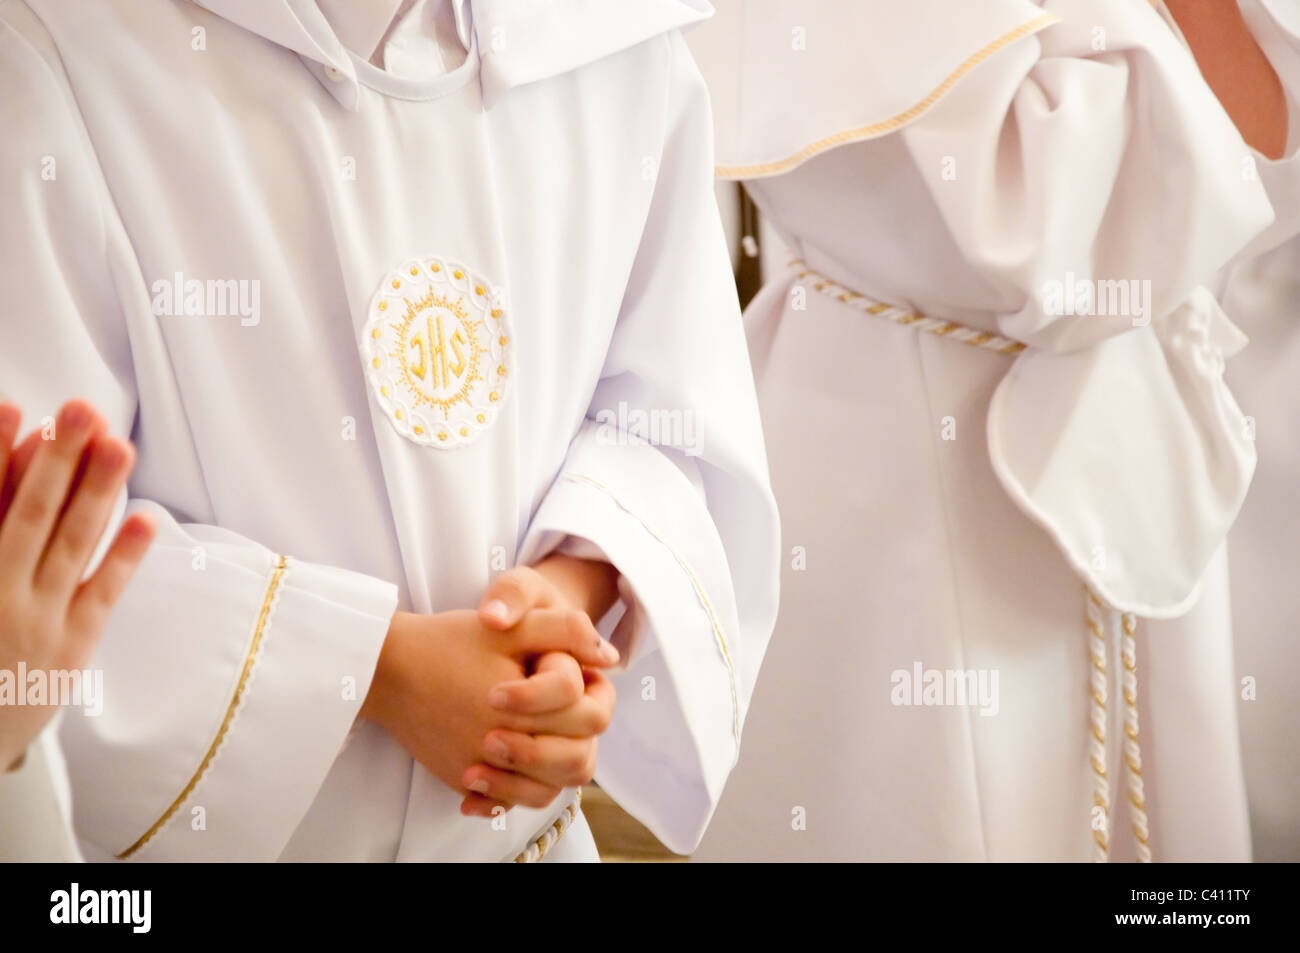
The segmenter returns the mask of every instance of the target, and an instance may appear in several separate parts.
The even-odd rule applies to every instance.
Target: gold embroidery
[[[266,591],[240,676],[222,722],[215,737],[194,774],[179,795],[147,831],[132,845],[116,856],[118,860],[127,860],[156,835],[181,806],[194,790],[210,766],[228,731],[241,702],[261,644],[269,614],[288,562],[284,556],[279,556]]]
[[[372,367],[371,382],[380,395],[382,409],[398,426],[399,433],[423,445],[451,448],[467,444],[495,420],[496,404],[504,400],[506,380],[511,371],[507,317],[500,301],[502,292],[464,268],[434,259],[403,265],[415,277],[396,295],[387,290],[390,284],[396,290],[402,283],[390,273],[373,304],[366,340]],[[390,301],[402,308],[401,318],[385,322],[378,317]],[[465,284],[451,284],[451,277],[465,280]]]
[[[399,362],[402,378],[413,403],[439,409],[446,420],[452,407],[470,402],[473,385],[484,380],[479,365],[487,350],[481,339],[483,321],[473,319],[461,296],[454,300],[431,291],[416,302],[406,301],[408,311],[397,327],[396,349],[390,355]],[[456,322],[454,330],[447,327],[446,317]],[[418,360],[411,361],[412,352],[418,354]],[[424,319],[422,326],[415,324],[420,317]],[[504,374],[504,367],[498,367],[498,374]]]

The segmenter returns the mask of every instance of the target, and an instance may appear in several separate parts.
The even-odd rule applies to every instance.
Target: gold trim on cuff
[[[607,495],[615,505],[641,524],[643,528],[667,550],[688,578],[711,624],[716,643],[728,672],[733,714],[733,736],[738,746],[740,740],[740,720],[738,687],[735,670],[722,627],[702,585],[691,566],[677,551],[666,538],[645,519],[623,502],[613,490],[601,482],[584,474],[570,473],[565,478],[571,481],[586,483]]]
[[[266,591],[253,635],[237,685],[228,706],[220,728],[197,769],[183,790],[152,826],[133,844],[117,856],[117,860],[127,860],[156,835],[179,809],[196,787],[208,769],[224,739],[241,702],[259,650],[268,618],[286,566],[286,558],[280,555]]]

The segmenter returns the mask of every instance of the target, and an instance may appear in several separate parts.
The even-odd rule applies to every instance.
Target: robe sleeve
[[[307,810],[355,720],[398,597],[393,584],[352,572],[298,561],[220,527],[182,522],[148,499],[131,499],[125,510],[151,510],[159,525],[158,537],[113,613],[91,666],[103,671],[103,713],[67,712],[62,722],[77,832],[88,856],[159,860],[275,859]],[[147,326],[148,300],[140,270],[49,39],[11,7],[0,21],[0,125],[0,299],[5,309],[0,364],[0,394],[18,403],[30,428],[72,396],[87,398],[109,419],[111,432],[129,434],[142,406],[134,366],[137,347],[161,347],[155,328]]]
[[[581,554],[603,554],[620,572],[625,613],[614,636],[628,668],[614,679],[620,696],[612,725],[601,741],[596,780],[607,792],[675,851],[687,853],[696,847],[738,754],[741,725],[775,615],[779,567],[777,515],[769,486],[756,400],[725,240],[713,195],[711,119],[704,84],[679,34],[670,34],[672,57],[666,133],[651,205],[604,367],[587,415],[549,492],[539,504],[521,546],[520,561],[531,563],[562,545]]]
[[[11,771],[0,770],[0,863],[67,863],[81,861],[72,830],[66,767],[57,740],[58,718],[67,716],[64,712],[49,724],[27,749],[21,766]]]
[[[1005,305],[996,317],[1001,333],[1029,344],[994,394],[987,436],[994,469],[1016,505],[1050,533],[1081,577],[1114,606],[1156,618],[1180,614],[1194,602],[1201,574],[1236,516],[1253,472],[1255,456],[1248,425],[1222,380],[1223,363],[1246,342],[1202,285],[1274,217],[1246,146],[1176,35],[1147,3],[1124,0],[1047,0],[1041,6],[1061,20],[1005,50],[974,71],[926,115],[900,132],[957,246]],[[1073,313],[1077,289],[1088,285],[1093,313]]]

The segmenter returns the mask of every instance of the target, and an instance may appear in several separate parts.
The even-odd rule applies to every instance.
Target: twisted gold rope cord
[[[1106,775],[1107,755],[1106,749],[1108,682],[1106,666],[1107,648],[1105,637],[1106,623],[1120,631],[1120,690],[1124,707],[1123,759],[1127,785],[1131,829],[1134,837],[1136,860],[1141,863],[1152,862],[1148,819],[1142,775],[1138,725],[1138,688],[1135,639],[1137,619],[1133,613],[1121,613],[1103,602],[1087,588],[1087,624],[1089,631],[1091,710],[1090,766],[1094,785],[1094,805],[1101,807],[1106,817],[1105,832],[1093,830],[1094,847],[1093,860],[1101,863],[1109,860],[1110,803],[1109,782]]]
[[[1122,632],[1121,661],[1124,669],[1122,690],[1125,706],[1125,761],[1132,829],[1135,840],[1136,858],[1139,863],[1150,863],[1152,858],[1149,840],[1149,829],[1141,770],[1141,757],[1138,732],[1138,719],[1136,649],[1135,635],[1136,619],[1132,613],[1124,613],[1121,617]]]
[[[582,790],[578,789],[573,800],[543,834],[530,844],[514,858],[516,863],[534,863],[540,861],[545,855],[562,837],[576,819],[581,804]]]
[[[789,263],[799,281],[819,293],[830,297],[860,312],[971,346],[1006,354],[1016,354],[1026,349],[1023,343],[954,322],[932,317],[898,306],[877,301],[838,284],[808,267],[801,259],[794,258]]]
[[[1090,824],[1093,840],[1093,862],[1104,863],[1109,860],[1110,814],[1111,810],[1109,784],[1107,773],[1107,717],[1108,683],[1106,661],[1106,646],[1103,623],[1105,608],[1101,602],[1090,590],[1086,590],[1085,621],[1089,635],[1090,681],[1090,715],[1089,764],[1092,780],[1094,809],[1100,809],[1102,824],[1100,830],[1093,819],[1096,815],[1090,811]]]

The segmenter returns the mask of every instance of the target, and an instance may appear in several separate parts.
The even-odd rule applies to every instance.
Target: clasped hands
[[[477,609],[431,614],[395,613],[360,715],[380,724],[439,780],[465,795],[460,808],[463,815],[489,817],[515,806],[544,808],[566,787],[589,783],[595,770],[597,738],[610,724],[615,702],[615,689],[602,671],[618,663],[618,651],[598,634],[591,620],[600,618],[617,599],[617,572],[609,564],[556,554],[535,565],[509,570],[492,583]]]

